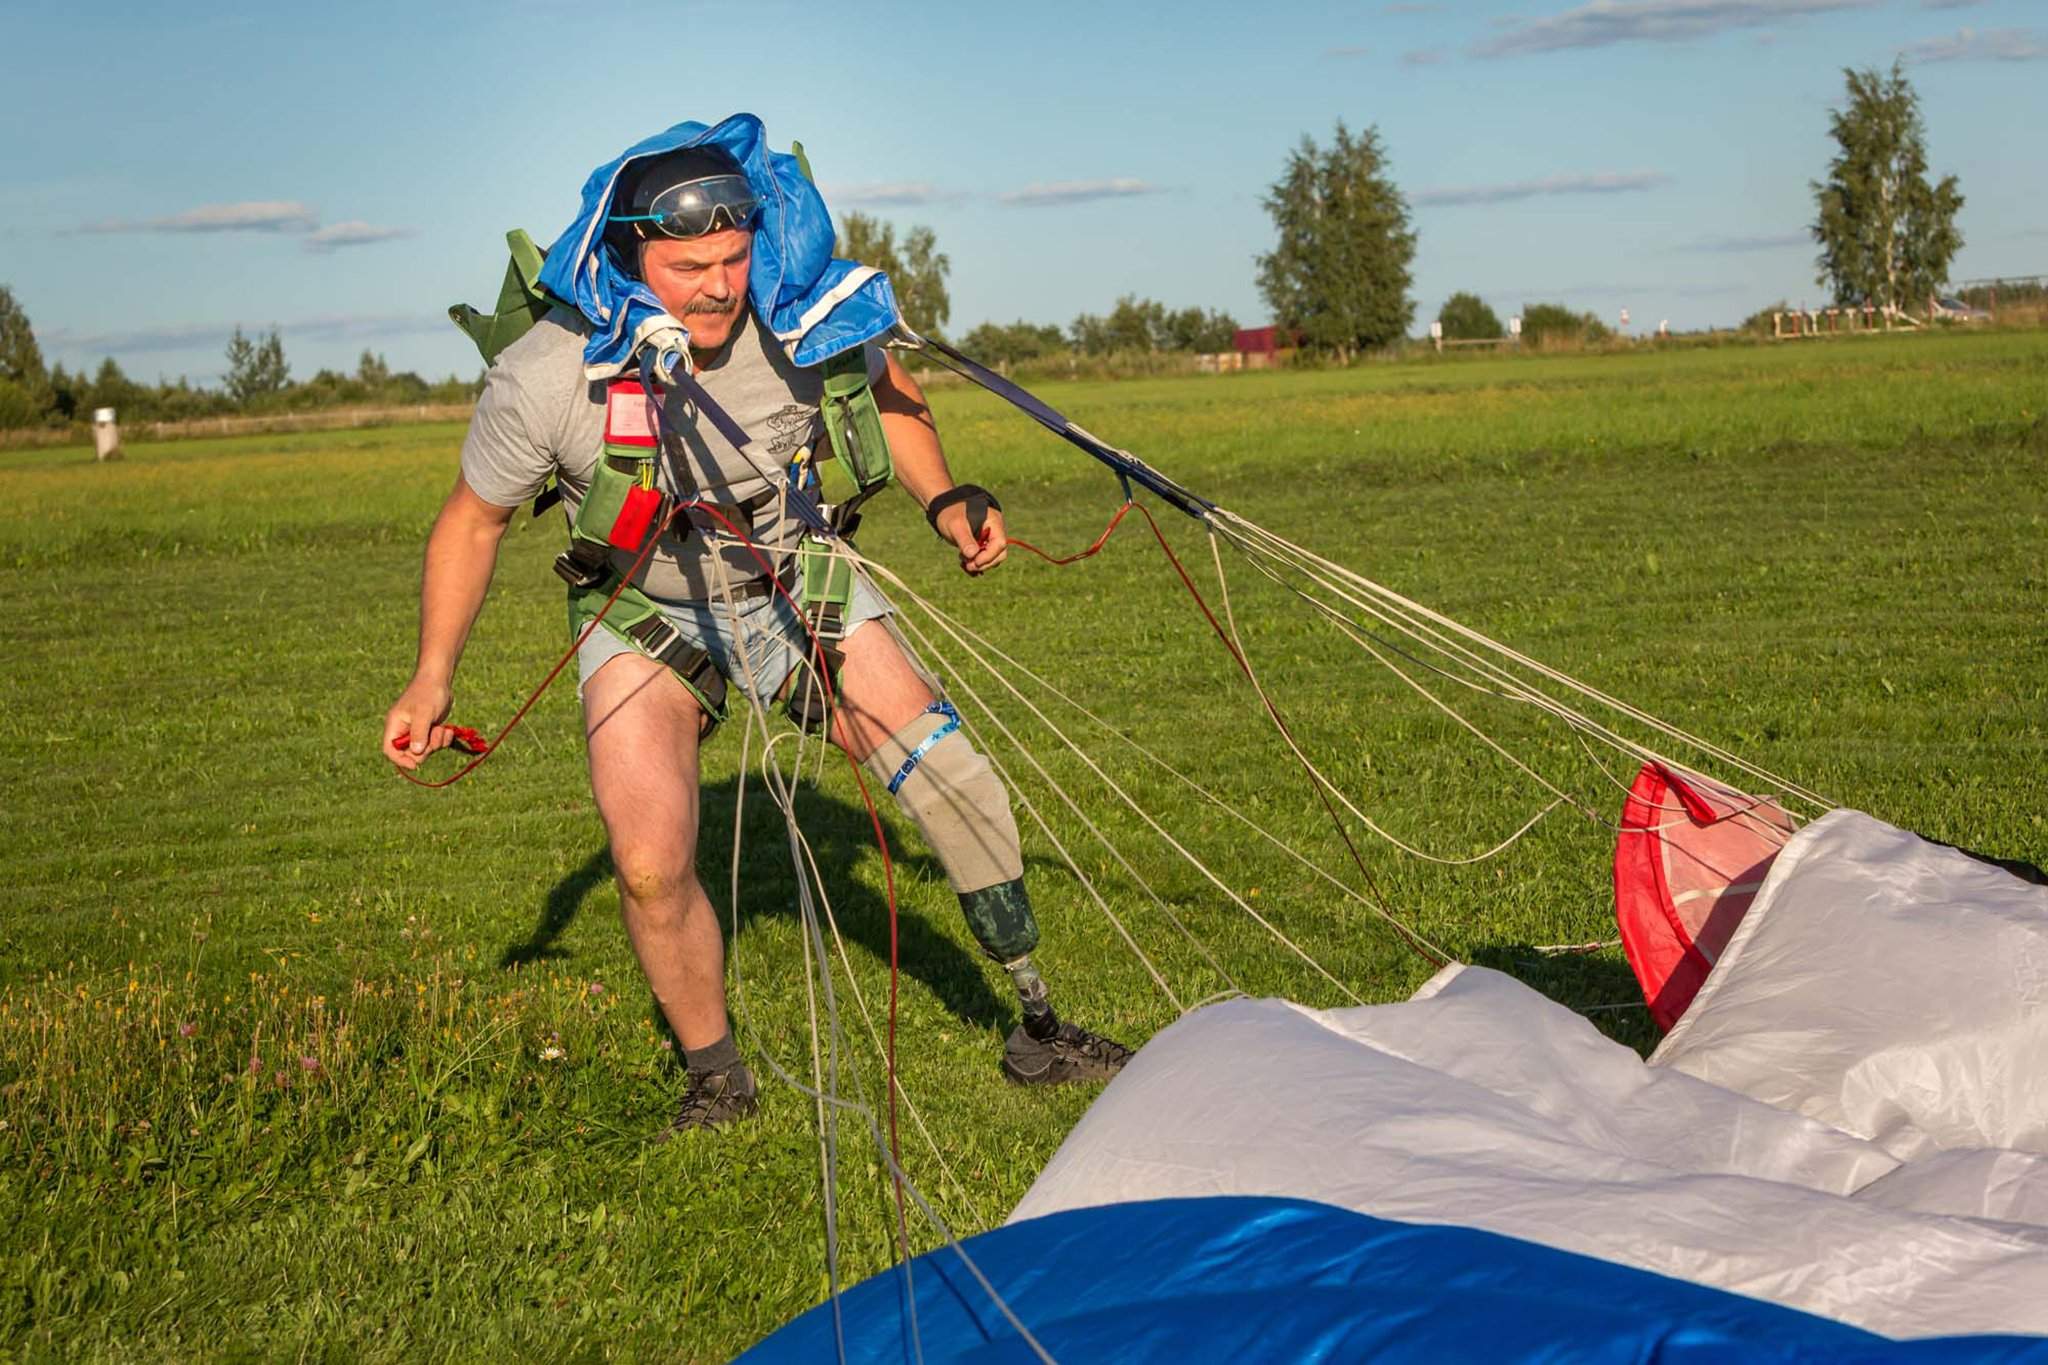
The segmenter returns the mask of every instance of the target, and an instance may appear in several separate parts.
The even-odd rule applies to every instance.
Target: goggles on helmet
[[[645,213],[610,216],[610,223],[646,223],[658,232],[673,238],[694,238],[724,228],[738,229],[750,225],[759,210],[759,201],[744,175],[725,173],[695,179],[664,189],[649,202]]]

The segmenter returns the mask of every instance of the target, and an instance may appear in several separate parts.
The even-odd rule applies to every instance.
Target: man
[[[746,166],[714,140],[624,161],[613,189],[594,180],[605,256],[590,268],[619,270],[686,330],[692,372],[658,394],[657,469],[668,494],[720,503],[782,571],[799,533],[785,501],[790,465],[819,443],[820,370],[795,365],[748,291],[765,199]],[[707,717],[706,680],[607,621],[578,650],[591,785],[609,837],[628,935],[650,986],[685,1052],[689,1088],[671,1131],[719,1125],[755,1112],[755,1082],[733,1043],[725,1006],[721,928],[693,866],[698,822],[698,742]],[[841,610],[832,738],[897,798],[939,856],[979,943],[1012,977],[1024,1016],[1005,1044],[1004,1074],[1020,1084],[1103,1079],[1119,1070],[1130,1050],[1057,1018],[1029,955],[1037,940],[1006,791],[910,661],[888,621],[892,606],[861,576]],[[558,307],[496,358],[463,448],[460,473],[426,544],[417,670],[384,722],[384,756],[406,770],[448,743],[452,676],[495,567],[499,541],[518,509],[555,477],[573,521],[617,432],[606,385],[586,378],[586,347],[600,344],[585,313]],[[813,648],[799,616],[750,551],[712,519],[693,512],[660,538],[635,581],[673,633],[757,706],[776,704],[799,685]],[[899,480],[972,576],[1003,563],[1008,545],[1000,509],[981,490],[954,486],[921,390],[898,362],[870,343],[864,351],[869,382]],[[594,593],[606,593],[635,557],[613,549]],[[979,535],[969,520],[976,503],[987,504]],[[786,221],[769,240],[787,253]]]

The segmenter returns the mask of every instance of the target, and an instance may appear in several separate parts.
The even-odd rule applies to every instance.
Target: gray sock
[[[705,1075],[728,1070],[740,1063],[741,1057],[729,1031],[715,1042],[703,1048],[685,1049],[686,1070],[692,1075]]]

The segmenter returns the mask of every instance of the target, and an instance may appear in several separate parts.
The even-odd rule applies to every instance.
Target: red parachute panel
[[[1777,853],[1795,828],[1790,817],[1774,800],[1754,798],[1706,778],[1652,762],[1640,770],[1625,802],[1614,864],[1616,915],[1623,946],[1657,1025],[1667,1032],[1685,1011],[1749,907]]]

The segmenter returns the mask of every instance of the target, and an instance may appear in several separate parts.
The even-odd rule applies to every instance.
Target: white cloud
[[[1812,245],[1811,233],[1804,231],[1790,233],[1709,238],[1683,244],[1677,249],[1690,252],[1713,253],[1740,253],[1773,250]]]
[[[1368,55],[1372,50],[1369,46],[1361,45],[1345,45],[1326,48],[1324,53],[1326,57],[1345,59],[1361,58]]]
[[[105,353],[149,353],[224,347],[237,324],[247,333],[267,332],[270,325],[213,321],[171,323],[104,331],[87,331],[64,328],[38,329],[39,338],[49,349]],[[287,344],[297,340],[365,339],[393,336],[453,332],[445,314],[385,313],[381,314],[323,314],[275,324]]]
[[[1160,187],[1144,180],[1132,178],[1101,179],[1035,183],[1022,189],[1002,193],[997,196],[1001,203],[1019,206],[1043,206],[1071,204],[1106,199],[1148,195],[1162,192]]]
[[[350,220],[324,226],[311,233],[306,239],[307,249],[324,252],[344,247],[369,244],[411,236],[411,229],[395,227],[380,227],[358,220]]]
[[[1419,191],[1410,197],[1417,206],[1434,206],[1499,203],[1536,197],[1637,192],[1658,188],[1670,182],[1671,177],[1663,172],[1645,171],[1562,175],[1533,180],[1487,185],[1436,188]]]
[[[930,204],[959,198],[957,194],[941,192],[928,182],[869,182],[828,186],[821,190],[828,204],[858,207],[908,207]]]
[[[1990,30],[1963,28],[1951,36],[1929,39],[1905,45],[1900,51],[1901,56],[1912,63],[1933,63],[1953,61],[2028,61],[2048,59],[2048,41],[2031,30],[2013,28]]]
[[[82,225],[76,231],[93,234],[128,233],[198,233],[243,232],[285,233],[312,232],[318,225],[318,216],[310,206],[298,201],[247,201],[196,207],[176,214],[141,220],[108,220]]]
[[[1871,7],[1875,0],[1595,0],[1549,17],[1505,24],[1497,35],[1474,43],[1468,51],[1477,57],[1503,57],[1638,42],[1679,42],[1708,37],[1733,29],[1764,26],[1802,15]]]

